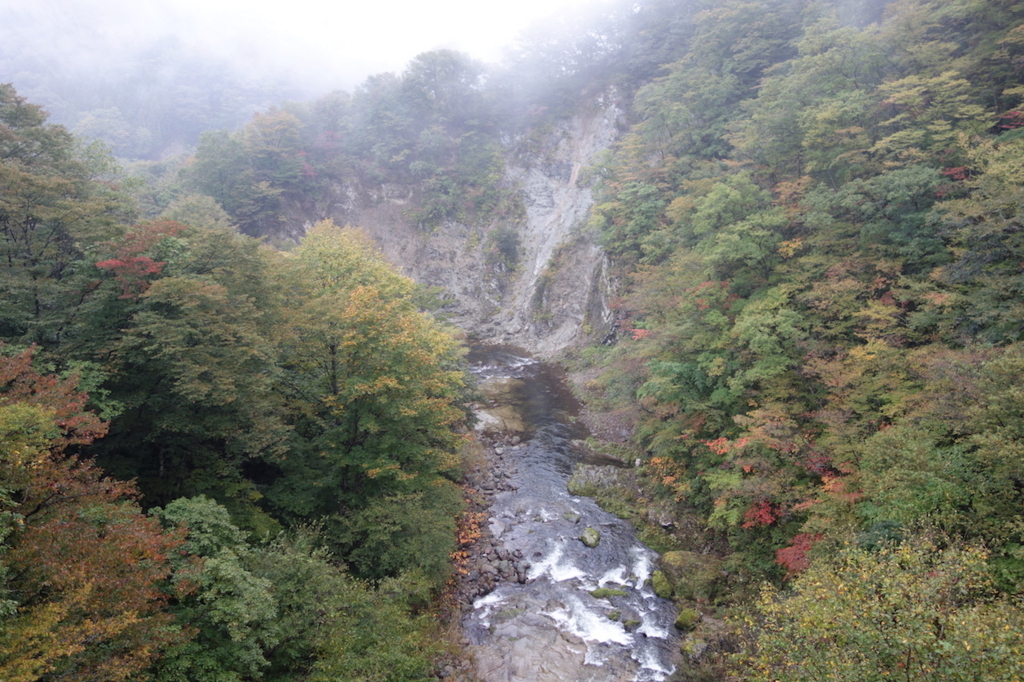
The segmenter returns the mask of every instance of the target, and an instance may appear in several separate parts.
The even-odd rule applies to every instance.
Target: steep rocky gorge
[[[477,338],[515,345],[545,358],[566,347],[606,335],[613,321],[607,302],[610,289],[607,260],[592,233],[584,228],[595,198],[584,169],[616,139],[623,115],[612,93],[604,93],[573,116],[503,141],[506,152],[505,189],[513,194],[522,207],[519,217],[479,226],[447,221],[428,231],[410,223],[409,215],[418,200],[416,187],[388,183],[373,189],[339,186],[315,208],[315,219],[307,216],[306,223],[324,218],[365,228],[378,243],[387,258],[415,281],[444,290],[451,302],[445,309],[455,324]],[[493,230],[514,230],[517,245],[514,263],[493,262]]]
[[[460,614],[462,658],[441,672],[445,679],[467,682],[585,680],[599,682],[666,680],[679,656],[674,606],[654,593],[650,581],[658,555],[640,543],[630,524],[599,508],[592,499],[571,495],[565,487],[580,454],[572,446],[576,428],[575,401],[555,369],[535,360],[551,358],[564,348],[605,339],[614,326],[608,261],[587,222],[595,198],[585,170],[616,140],[624,115],[608,92],[575,115],[506,141],[504,186],[522,208],[516,215],[478,226],[448,220],[428,231],[409,220],[421,198],[414,187],[389,183],[370,191],[363,187],[337,187],[333,200],[318,208],[318,217],[363,227],[377,242],[387,259],[419,283],[443,290],[450,303],[444,308],[451,320],[477,340],[470,360],[486,402],[475,407],[482,462],[466,483],[480,495],[470,509],[481,518],[482,539],[468,549],[455,592]],[[495,234],[515,234],[515,259],[495,259]],[[583,539],[587,532],[597,534],[593,542]]]

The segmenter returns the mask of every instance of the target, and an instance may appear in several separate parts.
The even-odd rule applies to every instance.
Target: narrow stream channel
[[[575,419],[579,406],[556,370],[508,347],[476,347],[470,354],[471,367],[489,403],[477,413],[482,429],[501,428],[516,435],[512,444],[499,444],[494,448],[508,482],[494,497],[489,513],[489,527],[498,555],[518,560],[519,579],[498,581],[494,590],[476,600],[462,622],[478,677],[488,682],[623,681],[651,682],[664,680],[672,673],[672,655],[679,643],[673,625],[675,613],[671,602],[658,598],[647,584],[658,555],[638,541],[631,525],[598,507],[591,499],[568,494],[567,483],[578,457],[571,442],[586,435]],[[579,538],[587,527],[600,531],[600,543],[590,548]]]

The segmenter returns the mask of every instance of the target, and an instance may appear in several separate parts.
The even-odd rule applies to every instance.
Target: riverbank
[[[744,575],[731,570],[729,548],[724,536],[707,528],[699,515],[680,502],[658,494],[656,486],[643,469],[645,455],[633,440],[638,408],[600,409],[600,389],[596,387],[601,367],[577,368],[567,370],[567,380],[581,405],[579,420],[591,433],[588,443],[592,449],[627,460],[636,466],[624,469],[577,464],[569,483],[570,493],[591,497],[604,509],[634,524],[640,540],[662,554],[658,567],[662,577],[663,594],[672,598],[682,616],[677,623],[685,633],[681,642],[681,656],[677,670],[669,681],[712,682],[725,679],[723,655],[736,647],[729,620],[742,605],[733,597],[751,592],[750,582]]]
[[[510,479],[515,470],[507,461],[506,452],[519,446],[520,437],[511,434],[486,436],[477,434],[467,448],[462,486],[466,502],[466,509],[459,525],[459,546],[454,557],[453,575],[446,594],[442,617],[449,628],[453,646],[459,653],[446,657],[439,667],[439,678],[448,682],[489,682],[477,676],[473,659],[465,652],[471,641],[462,632],[462,618],[473,610],[474,601],[489,594],[501,582],[513,581],[523,583],[528,579],[526,573],[530,565],[523,558],[521,552],[508,552],[494,541],[488,522],[495,494],[512,489]]]

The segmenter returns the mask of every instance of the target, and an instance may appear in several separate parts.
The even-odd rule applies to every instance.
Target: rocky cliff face
[[[610,290],[607,261],[593,234],[584,228],[594,198],[584,171],[598,153],[608,148],[616,138],[622,113],[609,93],[591,102],[588,110],[516,140],[506,140],[506,187],[515,194],[522,209],[517,219],[483,225],[448,222],[428,232],[411,224],[407,216],[416,203],[416,188],[387,184],[370,191],[362,188],[336,186],[333,196],[315,209],[316,219],[328,217],[339,223],[364,227],[379,244],[387,258],[409,276],[423,284],[442,288],[452,300],[446,309],[454,323],[480,339],[517,345],[546,358],[566,347],[606,335],[613,321],[607,303]],[[513,258],[495,259],[495,235],[500,233],[518,242]]]

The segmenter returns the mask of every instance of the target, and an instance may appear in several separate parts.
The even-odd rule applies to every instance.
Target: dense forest
[[[458,345],[452,333],[424,312],[416,284],[392,271],[360,232],[321,222],[290,253],[277,252],[236,231],[215,201],[198,195],[177,201],[157,220],[135,220],[136,209],[124,186],[109,180],[110,160],[46,121],[41,111],[4,85],[0,91],[3,257],[0,365],[3,487],[3,633],[0,643],[0,676],[7,680],[74,679],[242,680],[253,679],[426,679],[435,652],[423,610],[447,576],[461,494],[456,486],[466,387]]]
[[[543,155],[536,132],[599,96],[614,96],[627,115],[618,142],[584,173],[600,196],[583,230],[597,235],[614,268],[616,328],[604,344],[567,349],[563,363],[588,380],[579,391],[590,408],[629,426],[630,442],[613,445],[638,459],[643,495],[616,506],[643,526],[648,504],[670,511],[647,535],[666,560],[654,586],[681,607],[682,680],[1014,680],[1024,676],[1024,203],[1024,5],[1010,0],[905,0],[847,3],[818,0],[651,0],[616,5],[592,19],[526,35],[504,66],[488,67],[447,49],[420,55],[401,74],[376,74],[353,92],[270,106],[235,130],[218,114],[156,140],[119,111],[84,105],[79,132],[113,142],[113,150],[75,136],[9,85],[0,86],[0,674],[4,680],[427,680],[444,643],[432,618],[448,578],[463,501],[460,451],[468,441],[471,393],[458,333],[440,321],[445,297],[395,273],[364,233],[317,217],[318,206],[339,187],[380,188],[397,182],[416,189],[405,219],[424,233],[449,222],[489,225],[494,258],[514,270],[520,202],[504,173],[511,156]],[[171,143],[196,145],[186,154],[151,160]]]
[[[1022,612],[1015,599],[1024,587],[1022,443],[1021,188],[1024,6],[1008,2],[891,2],[879,23],[844,23],[829,3],[723,3],[696,15],[689,49],[632,99],[636,122],[597,169],[604,197],[591,219],[628,282],[619,303],[624,329],[619,345],[583,351],[581,361],[607,368],[591,386],[591,398],[628,412],[658,495],[671,497],[681,518],[693,517],[717,553],[712,572],[683,596],[704,611],[752,599],[742,650],[729,664],[743,680],[1016,679],[1020,674]],[[765,577],[782,588],[758,592]]]

